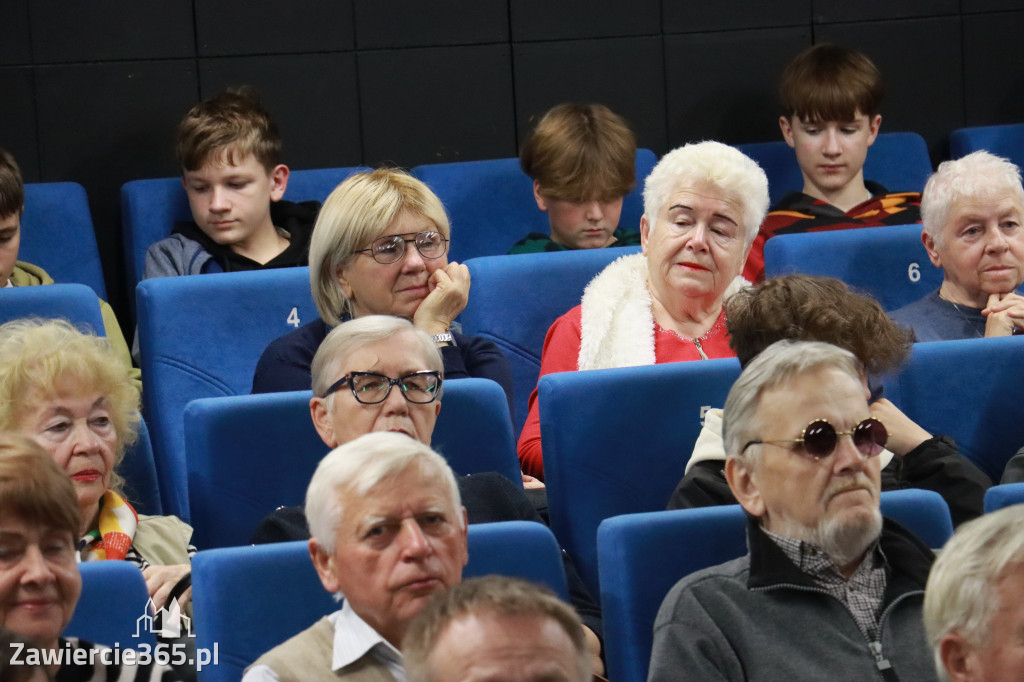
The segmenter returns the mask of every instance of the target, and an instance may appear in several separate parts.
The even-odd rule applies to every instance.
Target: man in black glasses
[[[311,418],[322,440],[331,448],[348,443],[370,432],[399,432],[429,446],[440,409],[443,390],[443,362],[441,354],[431,336],[403,318],[383,315],[368,315],[345,322],[334,328],[321,343],[311,364],[313,397],[310,402]],[[491,472],[456,477],[460,493],[470,524],[512,520],[542,521],[522,489],[500,474]],[[583,621],[595,673],[603,673],[600,642],[601,614],[569,560],[566,569],[572,603]],[[306,539],[310,537],[304,509],[300,507],[282,507],[263,520],[252,539],[255,544]]]
[[[883,423],[872,417],[858,359],[847,351],[819,342],[779,341],[752,360],[731,389],[725,405],[726,479],[749,517],[747,556],[684,578],[668,594],[657,617],[649,680],[823,680],[936,680],[921,617],[924,587],[934,554],[909,532],[882,519],[879,508],[880,454],[888,437]]]

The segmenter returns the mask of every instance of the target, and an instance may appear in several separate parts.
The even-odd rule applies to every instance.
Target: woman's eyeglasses
[[[364,404],[379,404],[387,399],[393,386],[398,386],[403,397],[411,403],[422,404],[430,403],[437,399],[443,379],[439,371],[421,371],[408,374],[394,379],[382,374],[373,372],[351,372],[345,375],[326,390],[322,397],[326,398],[347,383],[357,401]]]
[[[416,233],[409,233],[380,237],[372,241],[368,248],[355,251],[355,253],[369,252],[375,261],[381,264],[390,264],[400,261],[406,253],[407,243],[412,242],[421,256],[426,259],[436,259],[441,257],[446,253],[448,240],[437,231],[424,231]]]
[[[866,458],[877,456],[886,445],[888,434],[882,422],[874,418],[866,418],[849,431],[838,432],[826,419],[815,419],[803,430],[801,438],[777,440],[753,440],[745,444],[740,454],[753,444],[771,444],[778,445],[794,443],[800,443],[805,454],[817,460],[827,457],[832,454],[837,446],[839,437],[847,435],[851,436],[855,447]]]

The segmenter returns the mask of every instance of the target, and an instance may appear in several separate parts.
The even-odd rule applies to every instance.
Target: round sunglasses
[[[885,447],[888,436],[886,428],[877,418],[866,418],[848,431],[837,432],[833,426],[825,419],[814,419],[803,431],[800,438],[775,440],[752,440],[744,445],[741,454],[749,447],[756,444],[770,444],[779,445],[795,443],[801,444],[801,451],[816,461],[829,456],[835,451],[840,436],[849,435],[859,453],[867,458],[877,456]]]

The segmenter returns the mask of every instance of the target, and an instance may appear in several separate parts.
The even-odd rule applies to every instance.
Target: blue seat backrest
[[[985,513],[989,513],[1016,504],[1024,503],[1024,483],[1008,483],[993,486],[986,491],[984,501],[984,509]]]
[[[412,169],[413,174],[428,185],[441,200],[449,216],[452,232],[449,259],[461,262],[473,258],[506,254],[515,243],[531,232],[549,233],[548,216],[538,209],[533,193],[533,180],[521,170],[518,158],[498,159],[422,165]],[[656,155],[648,149],[638,149],[635,157],[637,186],[624,200],[619,225],[626,229],[637,230],[642,212],[642,189],[644,181],[657,161]]]
[[[18,259],[41,267],[58,283],[79,283],[90,287],[96,296],[106,299],[106,288],[92,220],[85,189],[77,183],[69,182],[35,183],[25,185],[25,207],[21,222],[21,238]]]
[[[250,391],[255,365],[269,342],[318,316],[311,298],[307,267],[246,272],[149,279],[139,284],[137,296],[141,369],[146,382],[143,400],[153,442],[165,512],[189,519],[183,430],[185,405],[197,398],[244,394]]]
[[[1024,402],[1020,398],[1020,388],[1024,383],[1024,337],[1003,337],[931,342],[914,344],[910,358],[898,375],[887,379],[887,395],[891,383],[899,397],[898,406],[929,433],[949,435],[955,439],[962,454],[970,459],[994,481],[999,481],[1008,460],[1024,444]]]
[[[612,261],[623,255],[639,252],[639,247],[615,248],[474,258],[467,262],[472,281],[468,304],[459,317],[464,333],[489,339],[495,342],[505,355],[512,373],[515,399],[514,429],[517,435],[520,431],[527,415],[529,398],[537,383],[544,340],[549,327],[560,316],[580,303],[584,289],[591,279]]]
[[[599,595],[596,540],[599,522],[615,515],[664,509],[672,491],[683,476],[707,407],[723,407],[728,391],[740,372],[737,359],[720,359],[649,366],[552,374],[542,377],[539,386],[540,414],[550,522],[557,538],[574,559],[585,582],[594,595]]]
[[[953,131],[950,136],[950,154],[952,159],[960,158],[975,151],[986,150],[998,156],[1007,158],[1018,166],[1024,165],[1024,123],[969,127],[963,128]]]
[[[121,189],[122,218],[125,244],[126,274],[130,291],[134,290],[137,283],[142,279],[146,251],[153,243],[170,236],[175,222],[193,220],[187,197],[180,177],[166,178],[135,180],[124,184]],[[324,169],[292,170],[284,198],[289,201],[324,200],[337,185],[353,173],[370,169],[364,167],[345,167]]]
[[[193,543],[202,549],[247,544],[260,521],[279,506],[302,505],[310,479],[320,460],[329,450],[317,434],[309,414],[310,390],[293,392],[208,398],[192,401],[185,410],[185,430],[191,521],[194,530]],[[445,383],[441,411],[433,436],[433,447],[445,456],[456,473],[462,475],[496,470],[520,486],[521,482],[505,395],[497,383],[483,379],[461,379]]]
[[[916,225],[890,226],[776,236],[765,243],[765,267],[767,277],[795,273],[835,277],[856,289],[877,299],[888,312],[921,298],[939,288],[944,272],[932,265],[921,241],[921,225]]]
[[[203,682],[234,682],[241,678],[243,670],[264,652],[296,634],[339,607],[321,585],[309,556],[307,542],[295,542],[200,551],[192,560],[196,647],[211,649],[216,642],[220,655],[219,664],[201,671],[198,678]],[[503,522],[470,526],[468,534],[469,562],[463,572],[465,578],[497,572],[542,582],[564,598],[568,595],[559,547],[550,531],[541,524],[526,522]]]
[[[145,643],[152,651],[155,641],[151,628],[144,617],[148,614],[149,594],[141,572],[136,564],[126,561],[97,561],[79,564],[82,581],[82,591],[73,616],[64,631],[64,636],[73,636],[95,643],[113,647],[117,645],[122,649],[137,649]]]
[[[140,421],[137,441],[126,449],[125,455],[117,470],[119,474],[125,478],[125,491],[128,499],[139,514],[163,515],[163,508],[151,439],[146,421]]]
[[[680,579],[694,572],[746,555],[746,518],[739,504],[724,506],[625,515],[607,519],[599,526],[597,540],[601,573],[600,579],[608,678],[624,682],[642,682],[646,681],[653,642],[653,627],[657,613],[666,595]],[[953,532],[948,508],[942,497],[933,491],[902,490],[883,493],[881,497],[882,513],[915,533],[930,546],[941,546]]]
[[[7,288],[0,289],[0,323],[28,317],[57,318],[67,320],[84,332],[90,332],[100,336],[106,336],[97,294],[87,285],[70,283],[41,286],[31,286]]]
[[[931,163],[926,142],[919,134],[910,132],[880,133],[869,150],[864,166],[864,178],[878,182],[892,192],[921,191],[932,171]],[[758,163],[766,173],[769,183],[770,200],[773,205],[790,191],[800,191],[803,186],[803,178],[793,150],[782,140],[769,142],[735,145],[738,149]]]

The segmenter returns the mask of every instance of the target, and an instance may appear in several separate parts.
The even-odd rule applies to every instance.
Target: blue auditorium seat
[[[723,506],[622,515],[602,521],[597,536],[608,678],[620,682],[642,682],[646,681],[653,642],[653,627],[657,613],[665,596],[680,579],[696,571],[746,555],[746,517],[739,505]],[[919,536],[930,546],[941,547],[953,532],[948,508],[942,497],[933,491],[902,490],[883,493],[881,497],[882,512]]]
[[[32,286],[5,288],[0,289],[0,323],[28,317],[57,318],[67,320],[84,332],[94,333],[99,336],[106,336],[98,298],[94,290],[84,284],[68,283],[39,286]]]
[[[891,192],[912,191],[921,192],[932,171],[931,163],[926,142],[919,134],[910,132],[879,133],[868,152],[864,167],[864,178],[878,182]],[[735,145],[739,150],[757,162],[765,172],[769,180],[770,200],[773,205],[790,191],[800,191],[804,183],[793,149],[783,140],[769,142]]]
[[[263,653],[340,607],[322,587],[311,562],[306,541],[200,551],[193,559],[193,597],[197,648],[211,648],[216,644],[220,655],[219,665],[203,669],[198,676],[201,682],[238,682],[245,668]],[[560,551],[550,531],[541,524],[528,522],[503,522],[470,526],[468,534],[469,562],[463,572],[465,578],[498,572],[544,583],[566,600],[568,593]]]
[[[146,382],[143,400],[152,437],[165,513],[175,514],[189,520],[183,433],[185,405],[197,398],[244,394],[250,391],[255,365],[270,341],[318,317],[310,292],[308,267],[148,279],[137,287],[138,325],[142,372]]]
[[[58,283],[79,283],[90,287],[96,296],[106,299],[106,291],[100,258],[86,192],[81,185],[71,182],[31,183],[25,185],[25,207],[21,222],[21,238],[18,259],[42,267]]]
[[[766,277],[795,273],[835,277],[852,287],[877,299],[888,312],[918,300],[940,287],[944,271],[932,265],[921,241],[921,225],[913,225],[889,226],[775,236],[764,244]]]
[[[537,384],[544,339],[550,325],[560,316],[580,303],[584,288],[606,265],[620,256],[639,252],[639,247],[614,248],[474,258],[466,262],[472,279],[470,299],[459,318],[465,334],[483,337],[494,341],[506,356],[512,373],[515,399],[514,427],[516,435],[520,432],[527,415],[529,397]]]
[[[1020,167],[1024,165],[1024,123],[968,127],[953,131],[950,136],[950,154],[953,159],[960,158],[975,151],[986,150],[994,154],[1008,159]]]
[[[125,480],[125,492],[129,501],[139,514],[162,515],[163,510],[152,444],[147,424],[144,420],[140,422],[137,442],[127,448],[124,458],[116,470]]]
[[[141,622],[148,613],[149,596],[145,581],[137,565],[127,561],[97,561],[79,564],[82,581],[82,591],[73,616],[62,635],[77,637],[95,643],[111,647],[117,645],[122,649],[137,649],[144,644],[151,649],[156,642],[152,633],[147,627],[140,627]]]
[[[910,358],[898,375],[887,379],[886,392],[905,414],[929,432],[954,437],[962,454],[971,460],[994,481],[999,481],[1009,458],[1024,444],[1024,402],[1020,398],[1020,388],[1024,383],[1024,337],[1008,337],[954,340],[914,344]]]
[[[122,218],[125,244],[126,273],[129,291],[134,291],[136,285],[142,279],[146,252],[150,245],[170,235],[175,221],[192,221],[191,211],[180,177],[136,180],[124,184],[121,189]],[[310,200],[323,201],[336,186],[353,173],[370,169],[365,167],[344,167],[291,171],[284,199],[296,202]]]
[[[990,513],[1011,505],[1024,503],[1024,483],[1007,483],[1009,484],[994,485],[986,491],[984,501],[984,509],[985,513]]]
[[[549,224],[546,214],[539,210],[534,199],[532,179],[521,171],[518,158],[498,159],[422,165],[412,169],[413,174],[429,186],[441,200],[449,216],[453,234],[448,259],[461,262],[473,258],[506,254],[515,243],[530,232],[549,233]],[[636,187],[624,200],[620,223],[626,229],[638,230],[642,211],[642,189],[644,181],[657,161],[656,155],[648,149],[638,149],[636,153]]]
[[[594,596],[599,594],[596,541],[598,525],[606,518],[622,514],[662,510],[681,478],[702,424],[703,413],[710,407],[722,407],[731,385],[740,374],[739,363],[733,358],[614,369],[559,373],[542,376],[539,386],[540,414],[550,522],[556,536],[575,561],[583,579]]]
[[[202,549],[247,544],[260,521],[278,507],[302,504],[314,470],[329,448],[321,441],[311,421],[309,406],[311,391],[203,398],[190,402],[185,411],[185,440],[193,543]],[[518,485],[522,484],[504,392],[494,381],[470,378],[446,382],[432,447],[446,457],[457,475],[497,470]]]

